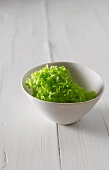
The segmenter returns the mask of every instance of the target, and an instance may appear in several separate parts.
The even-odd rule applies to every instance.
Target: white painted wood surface
[[[5,1],[1,0],[0,3],[0,170],[81,170],[109,170],[109,90],[108,86],[109,82],[109,20],[109,0],[71,0],[21,0],[11,0]],[[57,125],[38,113],[37,109],[33,107],[21,90],[20,81],[22,74],[31,67],[43,63],[53,61],[65,60],[85,64],[99,73],[103,77],[105,85],[105,91],[103,97],[93,109],[77,123],[67,126]]]

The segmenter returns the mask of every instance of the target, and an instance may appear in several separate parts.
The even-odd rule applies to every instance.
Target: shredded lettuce
[[[32,95],[38,99],[50,102],[67,103],[84,102],[92,99],[96,97],[96,95],[97,95],[95,91],[88,91],[85,89],[81,87],[76,83],[74,82],[72,77],[70,74],[69,70],[62,66],[59,67],[55,66],[48,67],[48,65],[45,66],[45,67],[31,74],[31,77],[26,79],[26,86],[31,89],[32,89]]]

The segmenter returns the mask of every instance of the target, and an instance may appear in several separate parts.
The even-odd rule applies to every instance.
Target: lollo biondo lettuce
[[[45,66],[45,67],[31,74],[31,77],[26,79],[26,86],[31,89],[32,89],[32,94],[34,97],[39,99],[42,100],[50,102],[67,103],[84,102],[92,99],[96,97],[96,95],[97,95],[95,91],[88,91],[85,89],[81,87],[73,81],[73,79],[70,74],[69,70],[62,66],[59,67],[55,66],[48,67],[48,65]]]

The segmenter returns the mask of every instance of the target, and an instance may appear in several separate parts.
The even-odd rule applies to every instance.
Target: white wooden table
[[[109,170],[109,1],[107,0],[7,0],[1,0],[0,3],[0,170]],[[20,85],[21,76],[26,71],[33,66],[52,61],[65,61],[78,62],[88,66],[98,72],[103,78],[105,85],[105,91],[103,96],[95,107],[85,116],[78,122],[69,126],[63,126],[53,123],[42,115],[38,113],[38,110],[33,107],[22,91]]]

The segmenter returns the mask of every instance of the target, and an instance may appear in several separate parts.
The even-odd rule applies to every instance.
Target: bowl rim
[[[34,66],[35,67],[32,67],[23,74],[21,78],[21,87],[25,94],[26,94],[33,99],[39,102],[52,104],[61,105],[75,105],[88,103],[95,100],[99,99],[102,95],[104,91],[105,85],[104,87],[104,82],[100,75],[98,74],[100,73],[98,73],[92,69],[85,65],[80,63],[65,61],[58,61],[56,62],[49,62]],[[101,93],[96,97],[93,99],[83,102],[68,103],[64,103],[52,102],[47,101],[36,98],[28,93],[24,88],[23,85],[23,79],[26,74],[33,69],[37,67],[43,67],[48,64],[56,64],[56,63],[60,63],[60,64],[62,63],[66,63],[79,65],[84,67],[94,72],[101,78],[102,82],[102,87],[103,85]]]

